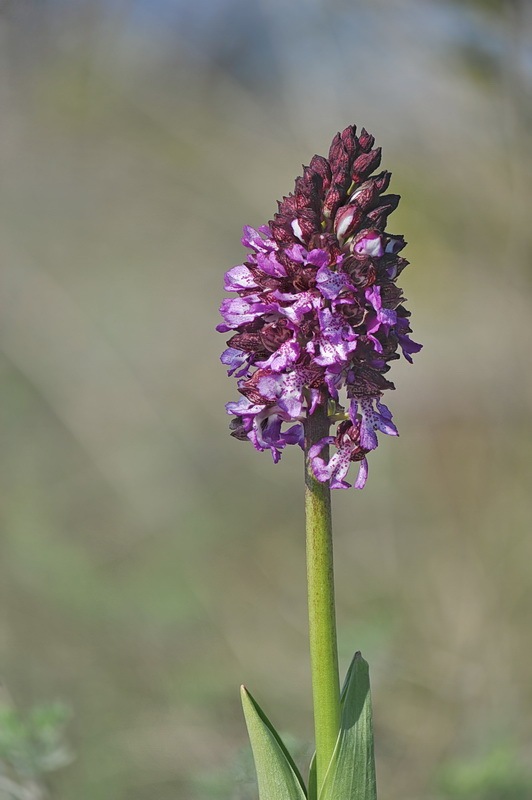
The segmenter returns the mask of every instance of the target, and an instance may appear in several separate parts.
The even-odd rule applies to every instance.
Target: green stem
[[[325,408],[319,407],[312,416],[307,419],[305,430],[305,493],[309,622],[309,631],[316,748],[316,784],[319,792],[336,743],[340,724],[340,694],[335,613],[331,504],[329,485],[317,482],[312,472],[308,452],[312,444],[329,434],[329,422]]]

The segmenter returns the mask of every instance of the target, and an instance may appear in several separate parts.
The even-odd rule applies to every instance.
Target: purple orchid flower
[[[351,463],[360,463],[355,488],[363,488],[368,474],[367,454],[378,446],[378,433],[398,436],[390,411],[381,401],[383,391],[394,387],[384,376],[399,350],[409,362],[422,346],[410,339],[409,313],[402,304],[402,294],[395,281],[408,262],[399,255],[406,243],[402,236],[386,232],[387,218],[399,201],[398,195],[385,194],[391,177],[389,172],[374,173],[380,162],[380,148],[373,149],[374,139],[363,128],[359,136],[352,125],[334,138],[327,159],[316,155],[296,183],[294,192],[279,203],[279,209],[267,226],[243,229],[242,244],[249,250],[244,263],[230,269],[225,276],[225,289],[237,296],[223,301],[220,309],[224,321],[217,328],[221,333],[234,332],[220,360],[237,379],[241,401],[227,404],[227,412],[234,416],[230,429],[235,438],[249,440],[258,451],[270,450],[276,463],[286,445],[303,445],[304,421],[320,407],[331,408],[331,424],[338,424],[335,435],[327,436],[309,449],[314,476],[334,488],[349,488],[346,478]],[[323,456],[326,446],[334,446],[335,451],[328,461]]]

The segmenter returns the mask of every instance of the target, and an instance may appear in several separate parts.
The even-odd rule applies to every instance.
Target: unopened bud
[[[334,228],[336,235],[339,240],[345,240],[355,229],[360,222],[363,216],[363,211],[357,203],[353,203],[339,209],[335,215]]]
[[[367,153],[363,153],[356,158],[352,167],[352,176],[353,180],[364,178],[368,176],[380,165],[381,157],[381,148],[377,148]]]
[[[359,146],[362,152],[366,153],[370,151],[374,144],[375,140],[374,136],[368,133],[365,128],[362,128],[360,133],[359,140]]]

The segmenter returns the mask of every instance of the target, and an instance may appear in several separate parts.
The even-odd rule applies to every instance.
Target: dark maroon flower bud
[[[357,257],[350,255],[343,261],[342,265],[343,269],[347,271],[350,276],[353,283],[357,288],[364,288],[371,285],[375,282],[377,275],[377,269],[371,258],[366,256],[362,257]]]
[[[333,183],[339,190],[342,196],[342,205],[347,201],[347,191],[350,186],[352,182],[349,170],[349,164],[345,169],[339,170],[333,175]]]
[[[312,197],[317,199],[316,209],[321,211],[321,204],[324,198],[325,191],[328,189],[331,183],[331,175],[328,163],[324,159],[324,164],[320,164],[319,160],[316,164],[316,157],[314,157],[311,162],[307,170],[309,184],[313,187]]]
[[[344,241],[355,229],[359,224],[364,215],[362,210],[359,205],[355,202],[341,208],[337,211],[334,220],[334,231],[339,241]]]
[[[330,184],[332,176],[331,169],[328,161],[322,156],[315,155],[311,160],[309,167],[309,169],[322,179],[322,186],[327,189]]]
[[[388,194],[384,195],[381,195],[378,203],[377,208],[385,207],[390,209],[389,213],[396,209],[399,203],[400,199],[400,195],[394,194]]]
[[[229,424],[230,435],[238,440],[243,441],[247,440],[249,431],[245,429],[243,417],[239,416],[232,419]]]
[[[403,270],[410,262],[406,259],[393,255],[386,254],[382,260],[382,263],[379,269],[379,274],[382,274],[382,278],[387,278],[394,281]]]
[[[399,252],[406,246],[406,242],[403,236],[389,236],[385,248],[385,252],[389,254],[395,254]]]
[[[297,239],[302,242],[307,242],[320,224],[316,214],[310,209],[302,209],[297,212],[297,217],[291,223],[291,228]]]
[[[340,136],[346,152],[351,162],[353,161],[356,155],[357,151],[357,147],[356,126],[352,125],[344,129]]]
[[[399,195],[388,194],[390,195],[382,195],[380,201],[376,208],[373,209],[367,213],[367,217],[375,227],[383,230],[386,227],[388,215],[396,209],[400,199]]]
[[[317,214],[321,208],[320,197],[313,180],[313,176],[308,177],[308,175],[296,179],[295,191],[296,203],[298,210],[305,208],[312,208]]]
[[[353,374],[348,379],[348,384],[347,391],[348,397],[357,396],[373,396],[387,389],[395,389],[394,384],[386,379],[378,370],[363,365],[353,370]]]
[[[337,134],[332,142],[329,154],[329,162],[333,178],[333,181],[336,173],[341,172],[348,171],[357,150],[357,140],[351,128],[346,128],[341,134]]]
[[[342,187],[335,184],[333,184],[326,193],[323,205],[323,213],[324,217],[329,218],[333,217],[341,203],[343,199],[344,191]]]
[[[368,311],[360,301],[350,303],[343,303],[339,309],[340,313],[353,328],[357,328],[362,325],[368,313]]]
[[[404,297],[401,288],[391,282],[381,283],[381,287],[380,294],[381,292],[382,307],[390,309],[396,309],[405,298]]]
[[[359,146],[362,152],[366,153],[370,151],[374,144],[375,140],[374,136],[368,133],[365,128],[362,128],[359,138]]]
[[[391,178],[391,172],[383,171],[373,178],[374,181],[379,193],[386,191],[389,185]]]
[[[264,326],[259,335],[262,345],[270,352],[274,352],[285,342],[292,338],[294,332],[288,328],[288,321],[285,319],[279,319]]]
[[[377,148],[367,153],[363,153],[354,160],[351,173],[353,180],[360,180],[367,177],[380,165],[381,157],[381,148]]]
[[[297,273],[293,278],[293,286],[299,291],[306,291],[315,287],[316,285],[316,269],[311,267],[312,268],[299,269]]]
[[[310,196],[318,202],[317,208],[321,208],[320,204],[323,199],[324,189],[324,178],[310,166],[304,168],[304,179],[309,188]],[[330,183],[330,179],[327,184]]]
[[[355,201],[360,206],[362,210],[367,211],[373,207],[379,195],[379,190],[375,180],[369,180],[360,185],[353,193],[350,198],[350,203]]]
[[[335,263],[343,252],[338,243],[336,236],[332,233],[320,233],[316,232],[309,241],[309,246],[313,249],[321,249],[327,251],[330,256],[330,263]]]
[[[283,197],[282,201],[278,201],[279,214],[289,214],[287,215],[295,214],[297,210],[297,201],[296,197],[291,193],[288,197]]]
[[[349,155],[342,143],[340,148],[338,150],[336,159],[331,163],[332,180],[336,182],[343,182],[345,176],[349,177],[350,161]]]
[[[328,159],[330,165],[332,170],[334,171],[334,167],[339,157],[340,152],[343,150],[343,143],[341,139],[340,133],[337,133],[333,139],[329,150]]]
[[[286,245],[294,243],[296,241],[296,237],[288,222],[280,221],[275,219],[269,222],[273,237],[279,245]]]
[[[227,341],[227,346],[246,352],[259,352],[264,350],[264,346],[259,333],[244,332],[245,333],[236,334]]]

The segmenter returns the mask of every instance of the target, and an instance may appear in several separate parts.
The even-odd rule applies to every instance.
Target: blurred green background
[[[52,800],[251,800],[255,797],[237,688],[245,680],[280,729],[291,732],[305,766],[312,731],[305,592],[301,453],[287,453],[279,466],[228,435],[224,403],[237,395],[218,360],[225,338],[215,333],[224,271],[242,260],[241,226],[263,224],[314,153],[326,153],[333,134],[352,122],[370,129],[384,149],[383,167],[393,171],[392,190],[404,196],[390,229],[406,235],[411,266],[402,277],[417,339],[426,345],[413,366],[394,365],[397,391],[389,400],[402,437],[384,441],[371,459],[367,489],[334,494],[339,635],[343,672],[354,650],[361,649],[372,667],[380,796],[404,800],[529,800],[532,796],[532,369],[532,224],[532,6],[526,1],[350,0],[3,0],[0,5],[0,438],[0,675],[5,688],[2,702],[24,711],[36,703],[60,701],[72,709],[67,738],[76,760],[46,779]]]

